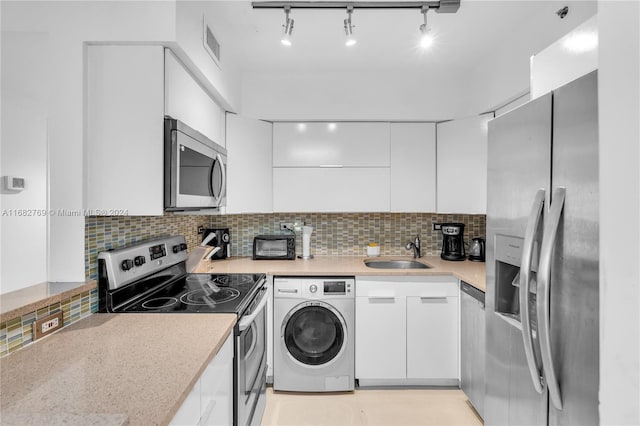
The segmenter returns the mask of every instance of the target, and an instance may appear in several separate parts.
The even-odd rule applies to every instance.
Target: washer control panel
[[[331,298],[353,298],[355,293],[355,277],[332,277],[276,277],[274,280],[274,298],[306,298],[310,299]]]

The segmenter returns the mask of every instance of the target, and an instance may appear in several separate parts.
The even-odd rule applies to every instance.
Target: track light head
[[[356,45],[357,41],[353,35],[353,29],[354,25],[352,23],[351,16],[353,12],[353,6],[348,4],[347,9],[347,17],[344,21],[344,27],[346,36],[345,45],[350,46]]]
[[[292,44],[291,40],[291,36],[294,24],[294,20],[289,17],[290,10],[290,6],[284,6],[285,17],[286,15],[285,23],[283,26],[283,34],[281,38],[281,43],[286,46],[291,46]]]
[[[423,18],[424,22],[419,27],[421,33],[420,42],[420,46],[424,49],[429,48],[433,43],[433,38],[427,25],[427,15],[428,7],[424,6],[426,7],[422,7],[421,12],[423,14]]]

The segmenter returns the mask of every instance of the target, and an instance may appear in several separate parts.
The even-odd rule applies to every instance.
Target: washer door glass
[[[335,313],[325,307],[314,305],[310,305],[302,308],[291,315],[284,330],[284,340],[286,348],[295,359],[304,364],[311,365],[319,365],[329,362],[339,354],[345,339],[345,334],[342,323]]]

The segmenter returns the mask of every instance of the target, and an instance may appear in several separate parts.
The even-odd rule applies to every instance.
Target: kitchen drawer
[[[458,281],[454,277],[444,276],[388,276],[384,277],[357,277],[356,282],[356,297],[391,296],[405,297],[407,296],[428,297],[459,297]]]

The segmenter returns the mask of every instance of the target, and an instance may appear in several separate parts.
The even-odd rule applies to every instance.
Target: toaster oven
[[[253,260],[294,260],[296,256],[296,249],[295,234],[288,235],[259,235],[254,237],[253,246]]]

